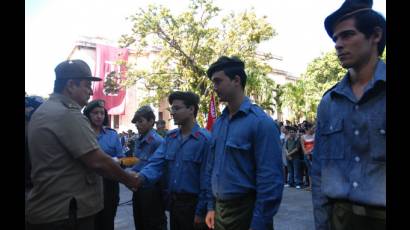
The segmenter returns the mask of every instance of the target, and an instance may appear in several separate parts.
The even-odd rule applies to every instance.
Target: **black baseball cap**
[[[87,63],[82,60],[77,59],[75,60],[67,60],[57,65],[56,69],[55,67],[56,80],[71,79],[83,79],[93,81],[100,81],[103,79],[92,76],[91,70]]]

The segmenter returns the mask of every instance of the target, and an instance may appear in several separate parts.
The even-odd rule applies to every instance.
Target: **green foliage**
[[[252,9],[238,14],[232,13],[223,17],[218,17],[220,9],[213,5],[213,0],[192,0],[186,11],[178,15],[173,15],[169,9],[162,6],[149,5],[148,9],[140,8],[137,13],[128,18],[134,23],[131,32],[122,36],[119,42],[122,47],[129,47],[136,51],[137,55],[141,55],[150,47],[158,47],[158,52],[153,61],[151,70],[142,69],[138,66],[128,66],[127,80],[122,84],[131,85],[138,81],[143,82],[147,90],[153,91],[155,95],[144,100],[148,102],[157,102],[162,98],[167,97],[173,90],[190,90],[200,95],[201,101],[198,119],[202,123],[207,113],[212,87],[211,82],[206,75],[206,71],[210,64],[222,55],[229,56],[236,55],[245,62],[248,76],[246,91],[248,95],[253,95],[256,102],[266,109],[273,110],[273,92],[275,85],[266,75],[272,70],[265,62],[273,57],[271,53],[256,53],[257,44],[270,39],[277,34],[266,20],[266,16],[258,18]]]
[[[282,98],[282,99],[287,106],[293,111],[293,120],[298,122],[303,118],[311,121],[315,119],[317,106],[325,91],[327,90],[337,83],[345,75],[346,71],[340,64],[334,51],[323,54],[321,57],[319,57],[313,60],[308,66],[305,73],[297,80],[295,84],[286,84]]]
[[[289,106],[293,113],[293,121],[298,122],[303,118],[311,121],[315,120],[317,107],[324,93],[342,79],[347,72],[340,64],[336,55],[335,51],[332,51],[321,55],[322,56],[315,59],[309,64],[304,74],[297,80],[295,84],[285,84],[282,96],[281,94],[281,99],[285,105]],[[381,57],[382,60],[386,61],[386,49]]]

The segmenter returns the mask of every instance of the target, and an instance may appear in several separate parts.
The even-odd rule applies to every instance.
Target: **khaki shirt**
[[[77,217],[80,218],[92,215],[100,211],[103,207],[102,181],[100,176],[96,174],[85,166],[85,164],[78,158],[91,151],[99,148],[95,133],[92,129],[87,118],[81,112],[81,107],[75,102],[66,96],[59,94],[52,94],[49,99],[41,105],[33,116],[29,125],[28,136],[28,143],[32,165],[32,170],[31,175],[34,187],[29,195],[26,212],[28,222],[33,224],[48,223],[69,218],[69,202],[74,197],[77,201]]]

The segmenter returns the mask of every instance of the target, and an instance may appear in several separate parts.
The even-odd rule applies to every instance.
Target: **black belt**
[[[366,216],[375,218],[380,219],[386,219],[386,208],[384,207],[373,206],[360,204],[350,201],[346,200],[332,199],[334,203],[334,205],[338,205],[344,208],[349,210],[356,215],[362,216]]]
[[[215,198],[216,202],[221,203],[237,203],[245,201],[243,200],[251,199],[255,199],[256,197],[256,192],[254,191],[248,193],[239,195],[234,197],[235,198],[231,198],[225,199]]]
[[[181,201],[185,202],[194,201],[198,198],[198,194],[192,193],[171,193],[170,198],[174,201]]]

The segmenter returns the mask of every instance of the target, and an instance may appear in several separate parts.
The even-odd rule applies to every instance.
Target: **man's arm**
[[[283,170],[282,155],[279,136],[279,131],[276,127],[272,119],[268,118],[263,118],[257,125],[254,130],[255,133],[253,141],[253,145],[255,150],[256,174],[256,198],[251,225],[251,229],[271,229],[273,226],[273,217],[277,212],[281,202],[284,184]]]
[[[322,152],[322,141],[321,132],[323,112],[322,109],[323,105],[319,105],[318,109],[317,118],[317,126],[315,137],[315,144],[314,148],[315,156],[313,159],[311,175],[312,181],[312,198],[314,211],[314,215],[315,225],[317,230],[325,230],[330,229],[330,217],[332,208],[327,197],[321,193],[321,162],[320,157],[323,153]]]
[[[209,228],[214,229],[215,210],[215,200],[212,193],[212,187],[211,182],[212,172],[214,164],[215,148],[215,142],[213,138],[212,138],[209,146],[208,151],[204,176],[204,185],[206,190],[205,197],[206,195],[207,205],[207,214],[205,220],[206,223]]]
[[[141,182],[134,177],[123,170],[121,168],[113,159],[106,154],[102,152],[103,151],[99,148],[91,151],[79,157],[79,158],[86,166],[94,171],[98,174],[102,176],[122,183],[132,190],[136,190]]]
[[[165,157],[166,149],[167,151],[165,140],[149,158],[147,164],[140,170],[139,175],[143,176],[144,181],[145,181],[150,184],[153,184],[157,182],[161,177],[163,173],[163,169],[166,163]]]
[[[210,186],[210,182],[208,182],[207,169],[207,165],[208,157],[210,150],[210,145],[208,140],[205,144],[203,150],[202,148],[203,153],[202,162],[200,168],[200,191],[198,199],[198,201],[195,213],[198,216],[203,217],[205,213],[206,215],[207,209],[207,189],[208,183]]]
[[[307,152],[304,146],[304,137],[303,134],[300,138],[300,145],[302,150],[304,154],[307,154]]]

